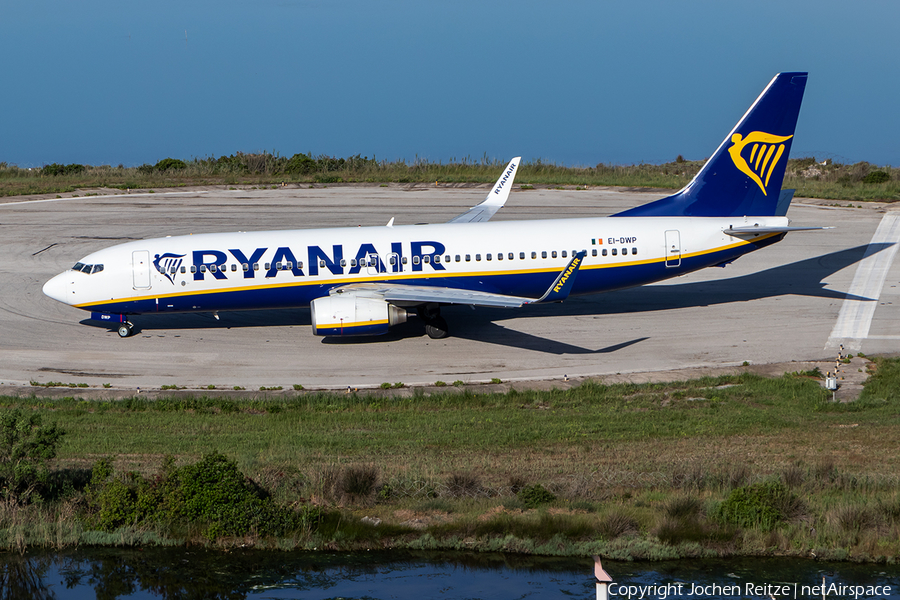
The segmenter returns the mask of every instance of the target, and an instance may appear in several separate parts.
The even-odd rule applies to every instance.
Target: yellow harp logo
[[[794,136],[779,136],[754,130],[745,137],[738,133],[733,134],[731,140],[733,144],[728,151],[736,167],[757,183],[763,193],[767,196],[766,187],[776,165],[782,156],[785,148],[784,142]],[[745,158],[742,152],[750,145],[749,157]]]

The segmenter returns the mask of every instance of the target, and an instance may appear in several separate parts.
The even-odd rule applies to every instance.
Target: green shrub
[[[879,171],[873,171],[864,176],[861,183],[870,184],[884,183],[890,180],[890,176],[887,172],[878,170]]]
[[[85,170],[85,166],[80,164],[74,164],[65,165],[54,163],[42,167],[41,172],[42,175],[51,176],[60,176],[77,174],[81,173]]]
[[[770,530],[778,523],[786,519],[797,503],[797,499],[782,482],[771,481],[737,488],[732,491],[720,507],[719,515],[725,522],[742,527],[752,527],[757,526],[765,530]]]
[[[529,486],[523,487],[517,494],[518,499],[523,503],[526,508],[536,508],[541,505],[553,502],[558,498],[555,495],[540,484],[537,484]]]
[[[181,159],[166,158],[159,161],[154,167],[157,171],[178,170],[187,169],[187,164]]]
[[[306,154],[298,153],[291,157],[287,162],[284,168],[284,172],[288,174],[299,175],[304,175],[309,174],[315,171],[317,167],[316,161]]]
[[[252,534],[280,536],[304,527],[315,527],[321,515],[316,508],[306,507],[297,512],[275,504],[268,495],[240,472],[235,463],[215,451],[196,463],[176,468],[171,457],[167,458],[160,473],[147,481],[137,473],[129,474],[127,481],[114,476],[111,461],[106,458],[97,462],[86,494],[87,508],[82,518],[90,526],[106,531],[111,531],[124,525],[156,525],[181,531],[199,529],[205,537],[212,540],[224,536],[236,536]]]
[[[26,414],[18,409],[0,413],[0,499],[14,503],[26,503],[34,496],[40,497],[38,491],[41,486],[47,482],[50,474],[48,463],[56,457],[58,447],[64,431],[55,424],[43,426],[40,414]]]

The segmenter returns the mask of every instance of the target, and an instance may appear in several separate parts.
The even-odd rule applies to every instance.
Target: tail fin
[[[619,213],[612,216],[762,216],[775,215],[787,206],[779,206],[783,179],[807,78],[805,71],[777,74],[692,181],[678,193],[654,202]]]

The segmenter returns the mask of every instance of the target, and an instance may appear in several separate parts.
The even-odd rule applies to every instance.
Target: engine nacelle
[[[407,318],[406,310],[390,304],[378,298],[360,297],[354,294],[338,294],[315,299],[310,303],[313,334],[323,336],[381,335],[387,333],[390,326],[406,322]]]

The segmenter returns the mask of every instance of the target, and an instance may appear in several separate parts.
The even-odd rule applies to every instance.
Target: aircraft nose
[[[44,284],[42,290],[45,295],[53,299],[63,303],[69,304],[67,296],[67,278],[65,272],[52,278]]]

